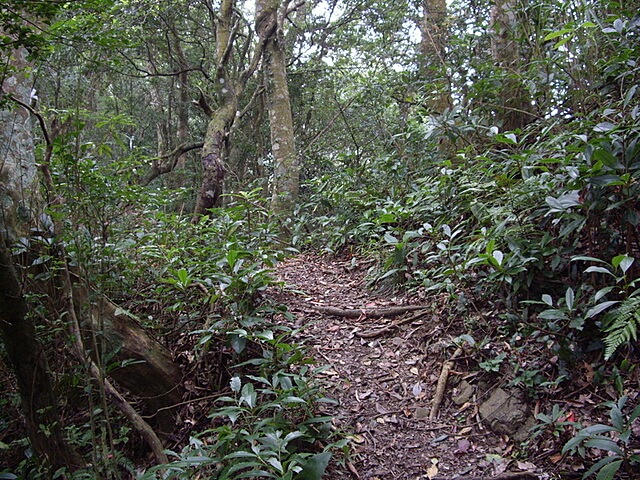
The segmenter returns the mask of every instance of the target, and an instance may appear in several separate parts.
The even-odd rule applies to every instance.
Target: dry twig
[[[432,407],[429,415],[429,419],[434,419],[438,416],[439,409],[443,399],[450,370],[453,368],[455,360],[458,357],[463,353],[462,347],[458,347],[448,361],[443,365],[441,373],[438,380]]]

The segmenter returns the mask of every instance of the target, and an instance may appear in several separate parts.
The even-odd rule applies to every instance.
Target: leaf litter
[[[350,437],[351,457],[344,466],[335,466],[330,478],[353,478],[377,480],[502,478],[539,479],[554,478],[542,470],[537,462],[512,457],[517,445],[508,435],[493,433],[478,416],[478,398],[470,398],[461,407],[450,400],[459,390],[460,380],[475,377],[478,372],[451,339],[461,335],[460,323],[445,296],[433,296],[425,303],[426,296],[416,292],[399,294],[377,293],[366,287],[368,264],[347,253],[336,257],[301,254],[279,264],[275,272],[285,287],[271,290],[270,295],[294,312],[298,328],[302,326],[299,340],[309,348],[319,363],[331,365],[324,373],[327,395],[338,401],[337,406],[326,406],[323,413],[334,416],[334,426]],[[439,414],[432,415],[433,401],[441,377],[443,365],[448,365],[452,379],[447,386]],[[384,311],[398,312],[392,317],[367,313]]]

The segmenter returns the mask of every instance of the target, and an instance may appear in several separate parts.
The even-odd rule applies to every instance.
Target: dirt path
[[[340,402],[330,413],[336,417],[335,426],[353,434],[353,457],[350,464],[331,478],[392,479],[550,478],[526,473],[536,468],[534,464],[507,459],[514,446],[508,437],[491,433],[479,422],[477,403],[472,399],[455,405],[450,398],[458,393],[455,387],[449,386],[437,419],[428,419],[442,366],[450,359],[457,347],[451,343],[456,328],[447,312],[439,309],[437,300],[424,310],[415,310],[391,317],[373,318],[372,310],[425,304],[425,299],[406,296],[375,296],[366,286],[367,263],[348,256],[325,258],[301,254],[280,264],[276,273],[287,285],[277,296],[296,316],[298,324],[306,327],[302,332],[304,343],[310,346],[319,362],[333,365],[326,373],[329,396]],[[463,378],[476,376],[477,372],[465,374],[465,360],[463,354],[453,365],[452,384]]]

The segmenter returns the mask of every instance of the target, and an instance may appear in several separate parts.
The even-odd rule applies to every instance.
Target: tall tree
[[[288,14],[302,4],[295,4],[291,9],[289,0],[281,4],[279,0],[256,0],[255,28],[259,37],[264,43],[264,64],[268,85],[269,122],[270,126],[272,155],[274,164],[272,194],[272,210],[278,214],[291,213],[299,191],[300,168],[295,146],[294,129],[286,68],[287,64],[285,51],[284,22]]]
[[[429,109],[435,113],[441,113],[450,105],[449,84],[442,79],[445,78],[447,65],[446,56],[446,48],[448,36],[447,23],[447,9],[445,0],[423,0],[422,17],[420,24],[421,37],[420,46],[419,68],[420,80],[428,82]]]
[[[234,0],[223,0],[215,16],[216,38],[214,86],[218,105],[214,109],[210,108],[203,94],[200,98],[200,105],[209,118],[201,155],[203,177],[197,198],[193,219],[194,223],[211,208],[220,205],[226,168],[225,164],[229,154],[229,144],[233,126],[239,111],[239,102],[249,79],[256,70],[262,51],[263,42],[257,42],[252,58],[247,58],[253,38],[250,32],[246,32],[242,47],[235,44],[241,39],[240,29],[244,21],[237,8]],[[239,51],[239,58],[235,59],[238,65],[246,64],[242,71],[234,68],[233,57],[235,46]]]
[[[30,229],[35,226],[38,197],[38,180],[35,161],[30,114],[26,107],[31,101],[31,87],[24,76],[27,66],[27,50],[23,47],[1,52],[2,64],[8,69],[3,72],[0,99],[0,156],[2,160],[0,171],[0,303],[0,331],[9,359],[13,366],[19,388],[28,436],[34,451],[41,460],[56,468],[66,466],[72,469],[80,464],[79,458],[64,440],[61,423],[46,354],[36,334],[34,319],[30,314],[25,291],[17,270],[11,248],[19,238],[28,238]]]
[[[496,0],[493,4],[491,12],[491,53],[496,66],[501,68],[503,77],[501,101],[497,107],[497,115],[502,124],[502,130],[511,130],[520,129],[535,119],[533,112],[530,96],[523,84],[521,71],[523,63],[519,41],[519,22],[517,12],[519,5],[517,0]]]

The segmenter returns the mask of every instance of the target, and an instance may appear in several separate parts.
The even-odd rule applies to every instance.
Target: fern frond
[[[620,346],[633,340],[637,341],[637,331],[640,324],[640,295],[635,295],[627,298],[615,309],[609,312],[604,316],[603,321],[607,327],[603,330],[606,335],[604,339],[605,347],[605,360],[609,360],[614,354]]]

